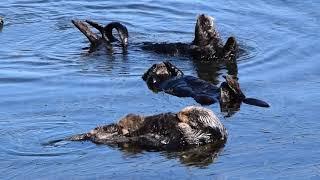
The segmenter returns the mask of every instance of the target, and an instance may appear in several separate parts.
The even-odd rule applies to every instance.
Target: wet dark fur
[[[183,109],[177,113],[166,113],[150,116],[143,116],[132,114],[127,115],[117,123],[98,127],[92,130],[88,133],[71,136],[67,140],[77,141],[82,140],[89,140],[95,143],[103,144],[116,145],[123,147],[134,146],[146,149],[167,150],[179,150],[212,143],[225,142],[227,137],[227,131],[211,110],[201,107],[191,106]]]
[[[192,43],[158,43],[146,42],[142,43],[142,49],[158,53],[171,55],[176,56],[192,56],[196,60],[228,62],[228,61],[235,62],[238,52],[238,46],[235,38],[230,36],[224,45],[217,31],[213,21],[212,17],[203,14],[198,16],[195,28],[195,35],[194,39]],[[119,22],[112,22],[107,25],[103,27],[97,23],[92,21],[86,20],[85,22],[89,24],[93,27],[100,31],[102,38],[97,38],[99,39],[98,43],[94,42],[97,40],[91,40],[88,38],[91,44],[101,44],[100,39],[107,42],[111,42],[120,41],[125,48],[128,44],[128,31],[126,27]],[[117,29],[119,36],[119,40],[113,36],[113,29]],[[73,21],[77,28],[82,32],[88,37],[88,33],[84,33],[83,28],[76,25]],[[79,22],[84,24],[84,22],[76,21]]]
[[[128,43],[128,32],[126,27],[120,23],[118,22],[112,22],[107,25],[104,27],[98,23],[93,21],[88,20],[82,21],[76,20],[72,20],[72,23],[87,37],[90,42],[90,47],[89,52],[93,52],[97,50],[102,47],[106,48],[108,50],[112,50],[112,42],[118,41],[112,34],[112,30],[115,29],[117,30],[120,38],[120,43],[125,51]],[[100,32],[101,36],[100,35],[93,32],[88,25],[92,26],[92,27],[97,29]]]
[[[220,105],[222,111],[239,110],[241,102],[244,102],[248,104],[264,107],[268,107],[269,105],[263,101],[251,98],[246,98],[246,97],[241,90],[237,77],[233,75],[224,76],[225,82],[221,83],[220,88],[208,82],[195,77],[191,76],[184,75],[182,71],[168,61],[166,61],[161,63],[152,65],[152,67],[147,70],[142,77],[147,84],[150,89],[156,92],[161,91],[180,97],[190,97],[194,98],[197,102],[203,105],[209,105],[219,101],[221,106]]]
[[[144,43],[142,48],[146,50],[153,51],[159,53],[171,55],[176,56],[192,56],[195,60],[214,61],[235,61],[237,57],[238,50],[238,46],[235,38],[230,36],[224,46],[222,41],[217,31],[213,21],[212,17],[203,14],[198,16],[197,22],[195,28],[195,36],[193,42],[188,44],[189,43]]]

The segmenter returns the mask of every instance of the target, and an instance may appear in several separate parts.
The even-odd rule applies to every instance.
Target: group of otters
[[[127,147],[129,146],[157,150],[184,150],[193,147],[197,147],[209,144],[225,144],[227,137],[227,131],[216,115],[210,110],[204,107],[198,106],[189,106],[176,113],[171,112],[148,116],[144,116],[135,114],[128,114],[116,123],[100,126],[87,133],[75,135],[68,137],[62,140],[79,141],[88,140],[100,144],[115,145],[119,147]],[[191,97],[197,102],[202,105],[209,105],[219,101],[220,106],[232,106],[241,104],[242,102],[262,107],[270,107],[267,103],[261,100],[246,97],[241,90],[236,75],[224,75],[225,81],[218,87],[208,82],[195,77],[186,75],[174,65],[167,61],[153,65],[141,76],[151,90],[160,91],[180,97]],[[200,60],[230,63],[236,62],[238,50],[238,46],[234,37],[229,37],[224,46],[215,27],[212,17],[203,14],[198,16],[195,28],[195,36],[193,42],[189,43],[142,43],[142,49],[173,55],[190,56]],[[101,48],[112,49],[112,42],[119,42],[123,48],[127,48],[128,44],[128,30],[124,25],[118,22],[112,22],[105,26],[89,20],[83,21],[78,21],[72,20],[72,22],[89,40],[91,44],[90,49],[91,52]],[[89,25],[98,30],[102,34],[100,36],[92,32]],[[113,36],[113,28],[119,33],[119,40]]]

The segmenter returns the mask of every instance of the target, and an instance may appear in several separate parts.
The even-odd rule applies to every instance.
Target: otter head
[[[214,23],[214,19],[213,17],[202,14],[198,16],[195,28],[195,37],[193,43],[198,46],[202,47],[214,42],[215,43],[219,43],[213,41],[219,41],[219,36],[217,32],[215,30]]]
[[[183,75],[183,73],[168,61],[166,61],[161,63],[152,65],[152,67],[147,70],[142,77],[143,80],[146,81],[147,84],[149,88],[155,91],[157,91],[161,83],[162,83],[167,80],[168,80],[177,76]]]
[[[209,141],[215,139],[225,140],[227,136],[227,132],[223,125],[220,121],[218,117],[209,109],[203,107],[197,106],[189,106],[184,108],[179,112],[178,111],[177,116],[180,122],[184,124],[182,127],[184,132],[186,136],[190,136],[186,138],[189,138],[195,140],[201,140]]]

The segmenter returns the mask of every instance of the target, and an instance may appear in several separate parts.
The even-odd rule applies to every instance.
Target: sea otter
[[[216,29],[214,22],[214,18],[207,15],[202,14],[198,16],[197,21],[195,27],[195,34],[194,40],[190,43],[143,43],[142,49],[147,50],[154,51],[158,53],[167,54],[177,56],[181,55],[184,56],[192,56],[195,60],[216,61],[222,61],[220,62],[229,61],[235,61],[238,51],[238,46],[235,37],[229,37],[224,46],[222,41]]]
[[[180,112],[174,113],[169,112],[150,116],[144,116],[133,114],[128,114],[117,123],[101,126],[94,129],[87,133],[72,136],[65,139],[65,140],[76,141],[89,140],[95,143],[101,144],[114,145],[121,147],[137,147],[145,149],[164,150],[184,150],[190,148],[208,144],[210,143],[220,145],[227,141],[227,131],[216,115],[210,110],[206,108],[197,106],[190,106],[182,109]]]
[[[234,75],[228,75],[224,76],[225,82],[221,83],[220,88],[208,82],[192,76],[183,75],[185,74],[170,62],[166,61],[161,63],[152,65],[152,67],[147,70],[142,77],[147,84],[150,89],[156,92],[161,91],[180,97],[191,97],[195,99],[199,103],[203,105],[208,105],[212,104],[216,102],[220,102],[221,108],[233,108],[237,109],[243,101],[244,103],[263,107],[269,107],[269,105],[264,101],[252,98],[246,98],[246,97],[241,90],[238,82],[238,78]]]
[[[190,56],[197,60],[211,61],[226,62],[230,61],[234,62],[236,60],[238,51],[238,46],[235,37],[229,37],[224,46],[222,41],[216,29],[213,21],[213,17],[206,15],[202,14],[198,16],[195,28],[195,36],[193,42],[189,43],[159,43],[143,42],[141,48],[148,51],[153,51],[159,53],[177,56]],[[108,46],[111,42],[120,41],[123,47],[126,47],[128,44],[128,31],[126,27],[119,22],[112,22],[104,27],[95,22],[88,20],[84,21],[76,21],[72,20],[73,24],[86,36],[94,47],[98,47],[96,46],[104,43],[101,42],[107,42]],[[85,23],[85,22],[89,24],[93,27],[97,29],[102,35],[102,37],[96,37],[98,36],[90,31],[89,27]],[[119,35],[120,40],[114,37],[112,30],[116,29]]]

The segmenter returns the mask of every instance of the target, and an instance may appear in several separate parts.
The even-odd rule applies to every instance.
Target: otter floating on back
[[[112,48],[112,44],[110,43],[117,41],[117,40],[112,34],[112,30],[115,28],[117,30],[120,37],[121,43],[121,45],[125,50],[128,44],[128,31],[126,27],[120,23],[118,22],[112,22],[107,25],[103,27],[103,26],[93,21],[87,20],[86,21],[72,20],[72,23],[87,37],[90,42],[90,48],[89,52],[93,52],[103,46],[109,50],[113,49]],[[101,34],[101,36],[100,36],[92,31],[91,30],[87,24],[97,29]]]
[[[121,147],[139,147],[144,149],[165,150],[181,150],[199,146],[211,143],[218,144],[225,144],[227,137],[227,131],[216,115],[210,110],[204,107],[191,106],[184,108],[178,113],[165,113],[149,116],[142,116],[134,114],[129,114],[123,118],[117,123],[101,126],[94,129],[87,133],[72,136],[64,140],[76,141],[89,140],[95,143],[101,144],[114,145]]]
[[[147,84],[150,89],[154,91],[163,91],[169,94],[180,97],[191,97],[199,103],[203,105],[208,105],[212,104],[216,102],[220,102],[220,106],[222,111],[228,111],[229,108],[236,110],[240,109],[240,104],[243,102],[247,104],[263,107],[269,107],[269,105],[264,101],[252,98],[247,98],[243,93],[240,88],[237,77],[233,75],[229,75],[225,76],[225,82],[221,83],[220,88],[206,81],[200,79],[196,77],[184,75],[185,74],[170,62],[166,61],[161,63],[152,65],[152,67],[147,70],[142,77]]]
[[[210,16],[202,14],[198,16],[195,28],[195,35],[194,39],[192,43],[159,43],[143,42],[141,48],[148,51],[152,51],[158,53],[171,55],[178,56],[190,56],[197,60],[214,61],[226,62],[230,61],[233,62],[237,59],[238,47],[235,37],[229,37],[224,46],[222,41],[217,31],[213,22],[214,18]],[[128,43],[128,37],[129,37],[127,28],[119,22],[112,22],[104,27],[97,23],[89,20],[83,21],[78,21],[72,20],[73,24],[88,38],[91,43],[92,49],[95,50],[95,48],[105,43],[109,49],[112,42],[119,41],[123,47],[127,47]],[[91,31],[87,24],[88,24],[97,29],[101,33],[102,37],[99,36]],[[119,35],[120,40],[114,37],[112,30],[116,29]]]

